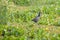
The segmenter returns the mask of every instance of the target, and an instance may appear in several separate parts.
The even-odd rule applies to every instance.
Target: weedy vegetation
[[[0,40],[60,40],[60,0],[0,0]],[[40,10],[41,12],[41,16],[38,22],[36,23],[32,21],[33,17],[34,19]]]

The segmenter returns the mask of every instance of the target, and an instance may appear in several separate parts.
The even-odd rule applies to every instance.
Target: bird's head
[[[38,12],[38,17],[40,17],[41,13],[42,12]]]

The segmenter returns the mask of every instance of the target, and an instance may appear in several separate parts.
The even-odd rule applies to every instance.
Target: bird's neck
[[[38,17],[40,17],[40,13],[39,12]]]

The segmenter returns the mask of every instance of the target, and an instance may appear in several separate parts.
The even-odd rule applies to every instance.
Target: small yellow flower
[[[48,31],[50,29],[47,28],[44,30]]]

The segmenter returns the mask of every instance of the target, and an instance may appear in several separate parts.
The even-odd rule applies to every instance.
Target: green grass
[[[11,24],[9,27],[8,25],[4,25],[4,26],[3,25],[0,25],[0,32],[1,32],[0,37],[1,40],[8,40],[9,39],[9,40],[32,40],[33,38],[34,40],[43,40],[44,39],[44,40],[48,40],[49,38],[50,40],[60,40],[60,36],[59,35],[60,35],[59,29],[60,30],[60,28],[57,28],[56,26],[52,26],[52,27],[51,26],[49,27],[44,25],[43,27],[42,25],[41,26],[36,24],[30,24],[30,25],[29,24],[27,25],[27,24],[20,24],[18,25],[18,24],[15,24],[13,25]],[[1,36],[3,30],[5,30],[5,36],[3,37]],[[11,32],[8,32],[9,29],[11,30]],[[17,25],[17,26],[16,25]],[[29,26],[28,26],[29,25]],[[11,34],[11,35],[10,35]]]
[[[18,1],[14,0],[3,0],[5,1],[1,0],[0,1],[0,40],[60,40],[60,0],[41,0],[43,1],[40,0],[36,1],[38,0],[34,0],[32,1],[33,0],[28,0],[24,1],[23,0],[19,2],[18,3],[19,0]],[[41,12],[41,16],[38,22],[39,23],[34,23],[32,20],[37,14],[40,10]],[[4,29],[5,31],[5,36],[3,36],[1,35]],[[9,28],[11,31],[12,32],[8,32]],[[25,2],[27,1],[28,3]],[[16,3],[17,1],[17,5]]]

